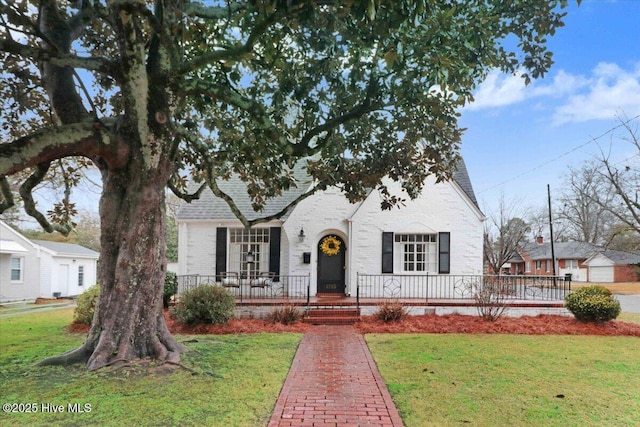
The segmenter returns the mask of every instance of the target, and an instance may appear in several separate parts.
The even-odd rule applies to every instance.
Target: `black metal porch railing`
[[[309,298],[310,280],[310,275],[281,275],[268,278],[262,277],[257,277],[249,279],[245,278],[241,278],[232,281],[224,280],[219,276],[211,275],[178,275],[178,289],[176,294],[178,297],[183,293],[202,285],[216,285],[225,287],[231,292],[241,301],[254,298],[262,300],[269,299],[303,300],[308,302]]]
[[[560,301],[571,291],[570,281],[558,276],[522,276],[470,275],[392,275],[386,274],[374,275],[358,273],[357,278],[357,300],[369,298],[378,299],[415,299],[427,301],[431,299],[474,299],[477,294],[484,289],[490,289],[503,299],[514,300]]]

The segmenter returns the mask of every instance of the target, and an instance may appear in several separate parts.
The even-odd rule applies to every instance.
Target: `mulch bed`
[[[543,315],[532,317],[504,317],[490,323],[476,316],[454,315],[422,315],[420,316],[408,316],[400,322],[386,323],[377,320],[370,316],[365,316],[354,326],[362,333],[446,333],[479,334],[579,335],[630,336],[640,337],[640,324],[618,321],[599,323],[584,323],[567,316]],[[272,333],[283,332],[303,333],[314,327],[299,321],[289,326],[260,319],[233,319],[224,325],[204,325],[188,326],[174,321],[165,313],[167,324],[173,334],[231,334],[268,332]],[[88,325],[73,324],[68,327],[69,332],[86,333],[89,329]]]
[[[459,333],[486,334],[573,335],[640,336],[640,324],[618,321],[595,323],[578,322],[574,317],[553,315],[525,316],[516,318],[512,317],[503,317],[493,322],[486,321],[476,316],[454,315],[424,315],[420,316],[409,316],[397,323],[386,323],[370,318],[366,318],[356,326],[361,333]]]

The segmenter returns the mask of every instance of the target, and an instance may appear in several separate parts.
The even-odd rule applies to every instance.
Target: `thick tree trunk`
[[[63,364],[86,362],[90,370],[138,359],[153,359],[159,361],[179,362],[179,354],[186,350],[174,339],[168,330],[163,314],[162,295],[166,270],[165,247],[165,186],[171,165],[161,162],[155,170],[144,172],[145,168],[140,168],[133,162],[121,170],[103,169],[103,192],[100,203],[101,233],[101,252],[99,263],[98,282],[101,288],[101,293],[91,329],[85,342],[81,347],[68,353],[45,360],[41,364]]]

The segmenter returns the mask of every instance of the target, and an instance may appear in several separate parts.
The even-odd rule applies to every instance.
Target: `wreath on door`
[[[321,243],[320,248],[323,253],[328,256],[333,256],[337,255],[340,251],[341,242],[336,237],[332,236],[328,236],[323,239]]]

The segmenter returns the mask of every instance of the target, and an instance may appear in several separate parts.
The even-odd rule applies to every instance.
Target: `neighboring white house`
[[[91,250],[79,245],[73,244],[28,239],[0,220],[0,301],[29,300],[40,297],[49,298],[56,296],[77,296],[96,283],[98,252]]]
[[[311,279],[311,293],[353,293],[357,274],[446,275],[481,274],[483,262],[483,222],[485,218],[478,206],[465,165],[462,161],[452,181],[439,183],[429,177],[419,198],[411,201],[396,183],[388,182],[391,192],[406,199],[405,206],[384,212],[380,206],[381,197],[377,191],[371,191],[364,201],[352,205],[339,189],[331,188],[317,193],[303,200],[282,218],[258,225],[246,230],[224,202],[207,189],[199,199],[181,206],[177,215],[179,238],[179,275],[220,275],[224,272],[236,272],[242,275],[268,271],[278,275],[309,275]],[[299,185],[268,204],[262,213],[252,212],[245,185],[237,179],[219,182],[221,189],[231,196],[249,219],[274,214],[311,187],[312,183],[299,166],[293,171]],[[250,251],[254,259],[253,263],[245,262]]]

